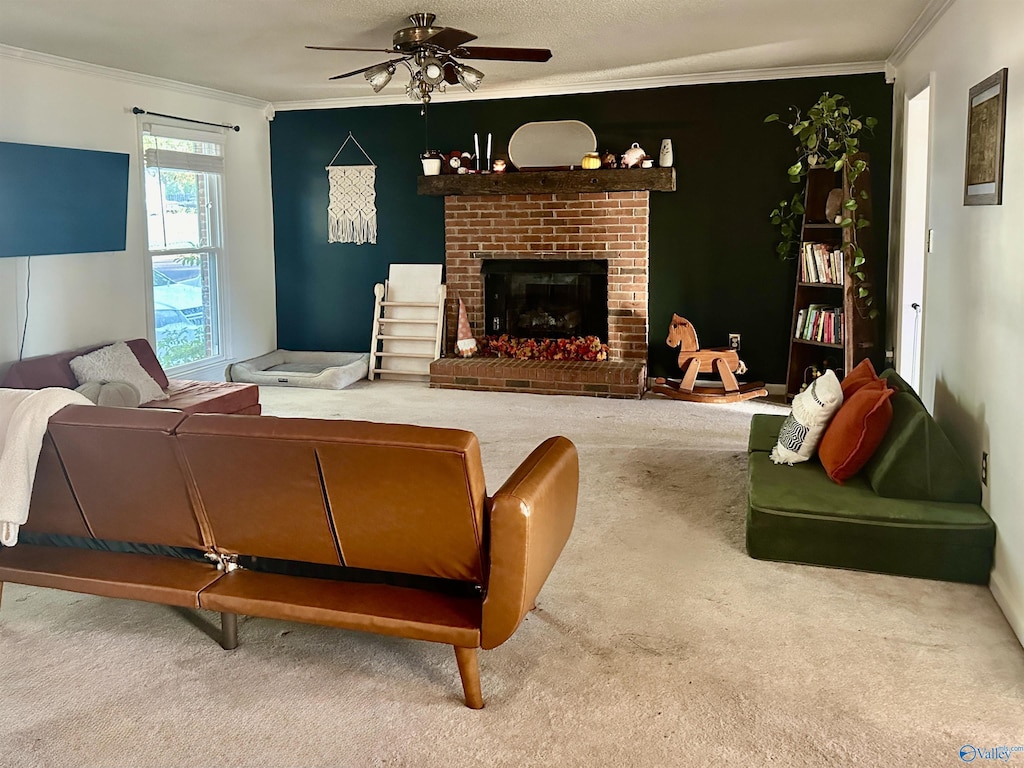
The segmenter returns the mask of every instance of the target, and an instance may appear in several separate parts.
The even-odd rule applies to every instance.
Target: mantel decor
[[[971,88],[969,94],[964,192],[964,205],[1001,205],[1004,156],[1004,140],[1006,109],[1006,90],[1008,69],[1004,68]]]
[[[515,173],[465,174],[418,177],[418,194],[440,196],[471,195],[549,194],[647,190],[670,192],[676,189],[675,168],[651,168],[647,169],[615,169],[536,171]]]

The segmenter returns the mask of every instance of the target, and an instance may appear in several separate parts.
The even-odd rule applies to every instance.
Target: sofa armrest
[[[489,501],[490,541],[490,567],[487,592],[483,605],[481,645],[484,649],[494,648],[509,638],[529,611],[569,537],[575,519],[579,480],[578,456],[574,444],[564,437],[552,437],[536,448]]]

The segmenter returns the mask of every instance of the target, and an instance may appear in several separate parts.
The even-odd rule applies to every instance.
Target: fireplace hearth
[[[604,342],[608,337],[608,262],[604,260],[559,261],[522,259],[491,259],[483,262],[485,332],[490,335],[506,334],[521,338],[567,338],[575,336],[596,336]]]

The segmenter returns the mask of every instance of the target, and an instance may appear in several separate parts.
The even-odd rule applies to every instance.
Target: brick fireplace
[[[645,389],[648,345],[649,191],[671,191],[676,188],[673,168],[641,170],[562,171],[420,178],[419,193],[445,196],[446,281],[448,289],[446,356],[431,365],[431,387],[579,394],[638,399]],[[499,358],[460,358],[453,356],[459,298],[464,302],[472,330],[477,338],[491,332],[485,328],[485,273],[498,271],[496,260],[530,262],[512,271],[546,271],[544,262],[561,262],[551,272],[595,271],[564,264],[569,261],[591,261],[606,276],[608,360],[599,362],[518,360]],[[490,260],[492,268],[481,269]]]
[[[481,264],[486,259],[521,260],[607,260],[608,274],[608,331],[609,359],[615,361],[646,361],[648,342],[648,285],[649,191],[449,196],[445,198],[446,283],[451,301],[447,350],[452,351],[458,298],[464,302],[474,335],[484,336],[484,300]]]

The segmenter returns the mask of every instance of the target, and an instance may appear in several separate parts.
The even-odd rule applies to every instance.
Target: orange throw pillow
[[[861,362],[850,371],[844,378],[841,383],[845,403],[855,392],[865,385],[880,380],[869,358],[864,358]]]
[[[830,478],[840,484],[857,474],[875,452],[890,426],[893,416],[893,410],[889,399],[896,392],[888,388],[884,379],[862,385],[845,401],[828,426],[821,440],[818,451],[821,462]]]

